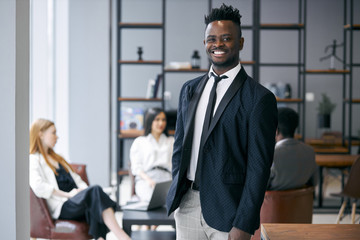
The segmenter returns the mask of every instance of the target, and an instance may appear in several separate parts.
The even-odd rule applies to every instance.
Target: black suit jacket
[[[259,226],[259,221],[260,210],[266,189],[273,157],[275,141],[275,133],[277,126],[277,109],[276,100],[273,94],[246,74],[245,69],[241,69],[221,101],[217,109],[208,131],[204,138],[200,147],[199,156],[202,170],[200,176],[200,199],[203,216],[208,225],[220,231],[229,232],[233,226],[252,234]],[[192,132],[194,119],[198,102],[208,78],[207,73],[205,75],[186,82],[181,89],[175,135],[173,158],[173,182],[167,197],[167,206],[169,214],[177,209],[187,189],[185,182],[190,160]]]

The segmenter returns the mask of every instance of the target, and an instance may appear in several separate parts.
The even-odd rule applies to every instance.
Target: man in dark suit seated
[[[185,83],[181,89],[177,116],[174,147],[172,162],[172,173],[173,181],[167,197],[168,214],[175,211],[176,230],[177,240],[214,240],[218,239],[249,240],[251,235],[259,227],[260,217],[260,210],[264,197],[273,157],[275,142],[275,135],[277,124],[277,112],[276,99],[271,92],[247,75],[239,60],[239,52],[243,47],[244,39],[241,35],[240,17],[239,10],[223,4],[220,8],[212,9],[211,13],[205,17],[206,30],[204,43],[206,52],[212,64],[208,73]]]
[[[278,126],[276,136],[276,141],[274,158],[267,190],[282,190],[299,188],[305,185],[315,186],[317,178],[317,169],[318,167],[315,161],[315,154],[313,148],[293,138],[295,131],[298,126],[299,118],[297,113],[293,109],[287,108],[278,108]]]

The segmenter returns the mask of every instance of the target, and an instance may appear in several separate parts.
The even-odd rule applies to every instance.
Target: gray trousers
[[[175,211],[174,216],[176,224],[176,239],[179,240],[228,240],[228,232],[222,232],[212,228],[208,226],[203,217],[201,208],[200,204],[200,200],[199,191],[189,189],[187,193],[183,197],[180,204],[179,208]]]

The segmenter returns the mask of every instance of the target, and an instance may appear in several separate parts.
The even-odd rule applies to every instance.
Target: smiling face
[[[214,71],[219,75],[231,69],[236,66],[239,62],[239,52],[243,47],[244,39],[240,35],[240,31],[239,27],[233,22],[229,20],[221,20],[219,21],[214,21],[208,24],[205,31],[205,38],[204,43],[206,50],[206,52],[211,62],[212,62]]]
[[[155,136],[158,136],[162,134],[166,127],[166,122],[167,124],[166,117],[166,116],[164,112],[160,112],[155,118],[152,123],[151,129],[151,133]]]
[[[50,149],[54,148],[55,145],[57,141],[58,137],[56,134],[56,129],[54,125],[52,125],[44,131],[40,132],[40,136],[41,142],[46,152],[47,152],[47,149],[52,148]]]

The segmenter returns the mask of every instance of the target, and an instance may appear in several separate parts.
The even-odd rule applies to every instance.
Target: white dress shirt
[[[214,77],[210,74],[213,72],[217,75],[213,70],[213,67],[211,67],[209,73],[208,72],[209,77],[201,96],[198,104],[195,117],[194,130],[191,155],[190,165],[187,174],[187,178],[192,181],[195,179],[195,176],[198,159],[200,143],[202,132],[205,116],[210,94],[211,89],[214,83]],[[241,68],[240,61],[239,64],[235,67],[221,75],[220,76],[226,75],[228,78],[223,79],[217,84],[216,93],[216,102],[214,108],[213,117],[215,113],[220,102]]]
[[[171,171],[171,163],[173,148],[174,138],[171,136],[167,137],[165,134],[161,134],[159,141],[156,140],[151,133],[146,136],[141,136],[135,139],[130,149],[130,153],[131,169],[133,175],[137,176],[142,169],[145,173],[150,170],[156,166],[160,166],[165,168]]]

